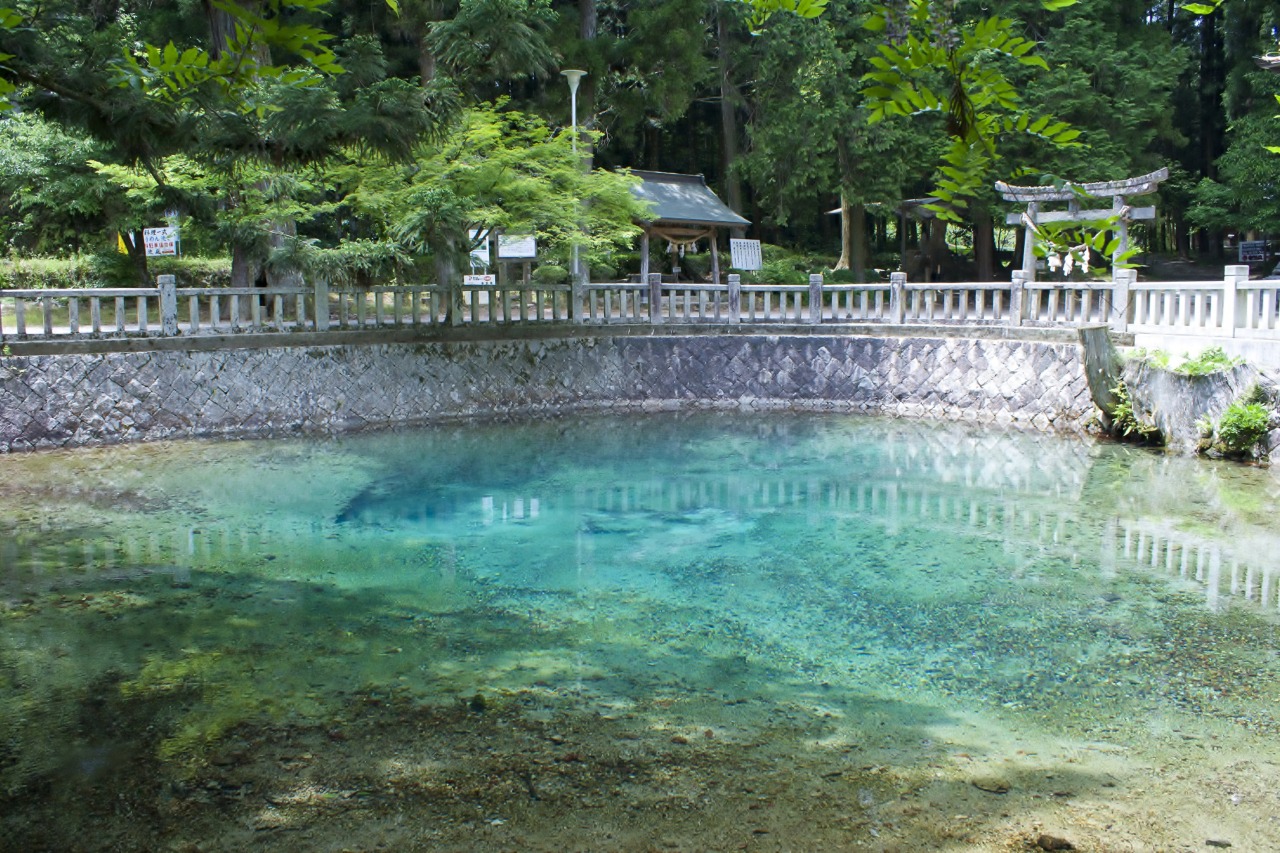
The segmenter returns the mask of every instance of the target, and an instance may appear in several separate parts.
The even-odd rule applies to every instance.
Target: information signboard
[[[1243,263],[1267,261],[1267,245],[1266,241],[1241,241],[1238,248],[1239,254],[1239,261]]]
[[[534,259],[537,255],[537,249],[536,238],[532,235],[500,235],[498,239],[498,257],[502,260]]]
[[[474,275],[464,275],[463,280],[464,285],[473,286],[492,286],[496,285],[496,275],[490,274],[476,274]]]
[[[479,245],[475,245],[470,252],[471,266],[487,266],[490,262],[490,253],[488,236],[488,232],[477,229],[473,229],[469,231],[469,237],[473,244],[480,240]]]
[[[177,227],[163,227],[161,228],[143,228],[145,251],[146,256],[170,256],[177,255],[177,247],[179,236]]]
[[[761,244],[759,240],[741,239],[734,239],[730,238],[731,268],[747,271],[759,271],[762,267],[762,261]]]

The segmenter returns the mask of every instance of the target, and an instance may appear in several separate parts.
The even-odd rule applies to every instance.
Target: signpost
[[[469,230],[470,239],[474,245],[479,241],[470,251],[471,265],[487,267],[490,263],[489,232],[478,229]]]
[[[1262,262],[1267,260],[1267,242],[1264,240],[1256,241],[1240,241],[1238,248],[1238,259],[1240,263]]]
[[[537,245],[536,238],[532,235],[507,235],[503,234],[498,237],[498,256],[500,260],[520,260],[537,258]]]
[[[177,227],[164,227],[160,228],[147,228],[143,229],[145,252],[147,257],[162,256],[176,256],[178,252],[179,232]]]
[[[762,257],[761,244],[759,240],[730,238],[731,265],[733,268],[745,271],[759,271],[762,267]]]

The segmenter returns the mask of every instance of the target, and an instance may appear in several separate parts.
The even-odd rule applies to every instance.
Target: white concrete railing
[[[656,273],[646,282],[438,286],[415,285],[333,290],[323,281],[297,288],[176,288],[172,276],[160,276],[157,288],[24,290],[0,290],[0,340],[26,340],[344,330],[415,326],[484,326],[540,323],[611,324],[807,324],[860,323],[1043,326],[1109,325],[1113,330],[1145,335],[1280,342],[1280,282],[1249,281],[1247,266],[1228,266],[1221,281],[1138,282],[1133,271],[1119,270],[1111,282],[1029,282],[1018,272],[1010,283],[911,283],[902,273],[892,273],[889,283],[829,284],[816,274],[805,285],[745,284],[734,274],[723,284],[664,283]]]

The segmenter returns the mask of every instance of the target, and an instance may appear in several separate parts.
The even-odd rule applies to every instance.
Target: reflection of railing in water
[[[1200,584],[1205,588],[1208,605],[1215,610],[1221,608],[1223,596],[1240,597],[1257,603],[1260,607],[1280,609],[1280,564],[1259,566],[1252,561],[1244,562],[1233,546],[1173,529],[1167,522],[1138,520],[1119,522],[1112,541],[1125,557],[1139,566],[1160,571],[1165,575]]]
[[[563,494],[495,493],[465,500],[458,521],[483,529],[518,523],[581,526],[583,517],[592,513],[672,515],[707,509],[747,515],[775,510],[807,514],[819,527],[848,516],[878,520],[887,534],[911,531],[927,537],[970,536],[999,542],[1006,551],[1027,548],[1042,554],[1057,553],[1096,567],[1101,578],[1114,577],[1123,567],[1203,587],[1208,607],[1219,610],[1231,596],[1270,610],[1280,609],[1280,561],[1265,562],[1270,545],[1247,546],[1179,531],[1166,520],[1120,519],[1104,522],[1083,512],[1074,500],[1013,489],[964,492],[938,481],[906,482],[888,478],[855,482],[819,477],[743,475],[673,481],[661,479],[606,486],[579,486]],[[174,583],[186,583],[194,569],[264,565],[273,555],[281,558],[281,569],[291,564],[287,556],[323,550],[327,525],[267,520],[250,523],[204,523],[129,537],[104,531],[101,539],[83,538],[72,544],[35,546],[38,537],[20,543],[6,536],[0,543],[0,573],[6,589],[32,590],[79,586],[106,580],[172,575]],[[440,518],[426,509],[417,519],[430,525]],[[439,543],[447,542],[455,531],[441,529]]]
[[[178,528],[167,532],[154,530],[143,536],[114,536],[105,530],[100,538],[86,539],[74,544],[45,546],[34,553],[26,553],[12,541],[0,545],[0,575],[7,584],[16,583],[26,590],[71,587],[90,581],[124,580],[171,574],[175,584],[189,581],[192,569],[204,566],[213,560],[238,556],[261,555],[265,546],[288,550],[291,541],[302,537],[265,526],[215,525],[201,525]]]

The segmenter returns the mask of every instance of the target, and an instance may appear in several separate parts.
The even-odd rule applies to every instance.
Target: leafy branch
[[[962,28],[951,19],[949,4],[918,0],[906,0],[878,5],[863,25],[888,37],[871,60],[873,69],[863,77],[869,84],[865,90],[871,123],[894,117],[936,113],[942,116],[948,140],[934,193],[939,201],[928,206],[945,220],[958,221],[971,200],[982,196],[989,175],[1000,159],[997,144],[1001,136],[1016,133],[1034,135],[1059,146],[1076,145],[1080,133],[1067,123],[1023,112],[1019,91],[994,59],[1004,58],[1022,66],[1048,70],[1045,60],[1033,52],[1037,43],[1016,33],[1013,19],[991,16]],[[1041,0],[1045,9],[1058,10],[1072,6],[1076,0]]]

